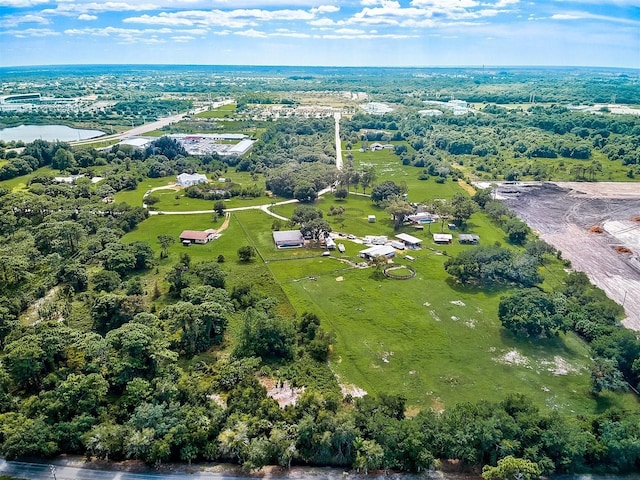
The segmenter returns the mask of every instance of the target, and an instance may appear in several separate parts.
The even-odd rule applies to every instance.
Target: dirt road
[[[640,332],[640,220],[640,184],[603,182],[593,183],[579,183],[567,182],[554,184],[544,183],[532,184],[522,187],[511,184],[498,187],[497,193],[510,208],[546,241],[562,252],[563,257],[571,260],[573,268],[585,272],[593,283],[604,290],[608,296],[623,306],[627,316],[622,322],[626,327]],[[602,233],[592,233],[588,230],[594,226],[602,227]],[[632,253],[619,253],[614,247],[626,247]]]

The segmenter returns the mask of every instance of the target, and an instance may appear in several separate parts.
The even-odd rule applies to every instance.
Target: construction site
[[[640,185],[633,183],[600,182],[596,183],[566,182],[510,182],[499,184],[494,190],[496,198],[500,199],[547,242],[561,252],[563,257],[570,260],[573,269],[583,271],[593,283],[605,291],[609,297],[624,307],[627,316],[622,323],[628,328],[640,332]]]

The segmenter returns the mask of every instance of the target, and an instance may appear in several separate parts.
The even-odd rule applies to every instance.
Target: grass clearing
[[[483,399],[497,401],[514,392],[527,394],[540,408],[556,410],[563,414],[597,412],[612,407],[626,407],[636,402],[631,394],[620,395],[608,394],[595,398],[590,395],[589,367],[591,362],[588,347],[574,334],[538,341],[522,341],[504,332],[497,318],[498,303],[501,296],[511,291],[510,287],[483,289],[458,285],[446,273],[443,266],[447,258],[473,246],[460,245],[455,239],[452,245],[433,245],[431,234],[440,231],[440,224],[420,230],[407,226],[396,232],[388,215],[366,197],[352,194],[341,202],[329,193],[313,205],[322,210],[334,230],[357,235],[386,235],[391,239],[396,233],[405,232],[423,239],[423,249],[398,252],[393,263],[415,267],[416,276],[408,280],[385,279],[372,268],[355,268],[352,263],[361,261],[357,253],[365,247],[344,237],[336,241],[345,245],[346,253],[332,252],[330,257],[321,256],[322,248],[276,249],[272,237],[274,218],[256,209],[233,213],[229,227],[217,241],[186,248],[176,242],[149,281],[164,281],[164,275],[183,252],[189,253],[193,263],[224,256],[229,286],[250,283],[264,293],[280,300],[279,312],[289,316],[309,311],[318,314],[325,328],[335,332],[337,340],[331,360],[333,369],[345,383],[356,385],[370,393],[398,393],[406,396],[411,409],[447,407],[459,402]],[[421,169],[401,165],[399,159],[388,151],[355,154],[356,168],[367,163],[377,166],[378,182],[389,179],[406,182],[412,202],[447,197],[461,190],[461,186],[449,180],[442,184],[416,179]],[[218,228],[222,221],[213,222],[210,214],[197,215],[161,215],[151,217],[126,236],[124,241],[147,240],[159,251],[156,238],[160,233],[178,236],[183,229]],[[482,213],[475,213],[464,231],[478,234],[482,245],[506,244],[505,234]],[[542,288],[551,289],[560,285],[563,277],[562,262],[550,259],[543,268],[546,278]],[[254,261],[244,265],[237,260],[237,248],[247,244],[255,247],[261,256]],[[275,213],[291,218],[296,203],[271,207]],[[326,215],[332,205],[345,207],[345,213],[339,217]],[[236,317],[230,322],[229,335],[232,343],[240,321]],[[369,223],[367,216],[376,214],[376,223]]]
[[[232,104],[222,105],[221,107],[211,110],[204,111],[199,113],[194,116],[197,118],[227,118],[232,117],[235,113],[238,106],[234,103]]]
[[[37,176],[41,176],[52,175],[50,176],[60,175],[60,172],[49,167],[42,167],[29,174],[21,176],[6,180],[0,181],[0,186],[12,192],[15,192],[26,189],[31,179]]]

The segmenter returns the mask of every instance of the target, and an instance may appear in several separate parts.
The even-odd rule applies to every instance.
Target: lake
[[[76,129],[61,125],[21,125],[17,127],[7,128],[0,130],[0,140],[7,141],[22,141],[27,143],[39,139],[50,141],[55,141],[57,140],[66,142],[71,141],[88,139],[104,135],[104,132],[98,130]]]

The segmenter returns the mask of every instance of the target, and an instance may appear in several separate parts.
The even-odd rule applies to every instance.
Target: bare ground
[[[564,182],[552,184],[548,183],[528,184],[523,187],[511,184],[498,187],[497,193],[511,209],[546,241],[562,252],[563,257],[571,260],[573,269],[585,272],[592,282],[604,290],[609,297],[623,306],[627,315],[622,324],[629,328],[640,332],[640,223],[635,219],[640,213],[640,183],[615,183],[611,182],[591,183]],[[590,233],[589,229],[595,226],[601,226],[604,233]],[[619,253],[627,248],[632,253]],[[617,251],[615,247],[626,247]]]

